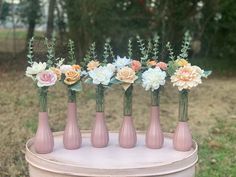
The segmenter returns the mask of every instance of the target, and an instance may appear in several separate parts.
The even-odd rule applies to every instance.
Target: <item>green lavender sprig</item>
[[[132,58],[132,41],[131,37],[128,41],[128,57],[131,58]]]
[[[74,42],[71,40],[69,40],[68,47],[68,58],[69,62],[67,63],[71,64],[71,65],[76,63],[75,53],[75,49]]]
[[[152,51],[153,55],[153,58],[157,60],[158,58],[159,50],[158,49],[159,45],[159,41],[160,37],[157,35],[155,35],[153,39],[153,47]]]
[[[34,54],[33,47],[34,37],[32,37],[29,42],[28,46],[28,50],[27,59],[29,64],[32,65],[33,63]]]
[[[189,31],[186,31],[184,35],[184,38],[182,44],[181,52],[177,57],[177,59],[182,58],[187,59],[188,55],[188,51],[190,48],[191,39],[192,39],[190,35]]]

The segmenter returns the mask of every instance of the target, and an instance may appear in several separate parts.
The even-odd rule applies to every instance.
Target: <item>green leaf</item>
[[[170,76],[172,76],[178,68],[178,65],[174,62],[176,61],[169,61],[168,63],[167,74]]]
[[[77,83],[69,87],[71,90],[76,91],[82,91],[82,86],[81,82],[77,82]]]
[[[213,73],[212,72],[211,70],[208,71],[204,71],[202,75],[202,77],[206,78]]]
[[[117,78],[112,78],[110,81],[111,84],[121,84],[122,82],[116,79]]]
[[[84,82],[88,84],[92,84],[93,82],[92,78],[87,78],[87,80],[86,78]]]

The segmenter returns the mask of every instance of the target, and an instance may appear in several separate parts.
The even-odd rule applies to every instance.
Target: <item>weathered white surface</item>
[[[165,139],[163,148],[159,149],[149,149],[145,147],[145,138],[144,134],[138,134],[138,138],[137,147],[130,149],[125,149],[118,146],[118,133],[110,133],[110,142],[108,147],[104,148],[95,148],[90,145],[90,134],[86,133],[83,134],[82,147],[77,150],[67,150],[63,148],[62,137],[61,132],[54,135],[55,146],[54,151],[49,154],[37,154],[35,153],[32,140],[28,142],[27,147],[29,147],[26,154],[27,161],[34,167],[55,173],[62,173],[77,176],[81,175],[84,176],[131,176],[166,175],[175,173],[175,177],[179,173],[184,173],[184,171],[191,171],[186,177],[194,176],[194,167],[197,160],[197,152],[196,143],[191,151],[183,152],[175,151],[172,146],[172,139],[166,136]],[[39,177],[35,176],[31,175],[31,177]],[[180,177],[185,177],[184,175]]]

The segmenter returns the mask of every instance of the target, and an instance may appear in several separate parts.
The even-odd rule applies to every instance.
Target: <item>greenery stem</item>
[[[132,114],[132,103],[133,89],[133,85],[131,85],[124,93],[124,106],[123,110],[124,116],[131,116]]]
[[[104,112],[104,93],[105,89],[103,85],[102,84],[98,84],[100,85],[97,85],[96,90],[96,111],[99,112]]]
[[[76,91],[74,91],[68,88],[68,102],[71,103],[75,103],[76,101]]]
[[[151,102],[152,106],[159,106],[160,104],[160,93],[159,95],[160,92],[160,88],[157,89],[153,91],[151,91]]]
[[[184,122],[188,121],[188,90],[183,90],[179,92],[179,121]]]
[[[47,112],[47,92],[48,92],[47,88],[43,87],[38,89],[39,101],[40,112]]]

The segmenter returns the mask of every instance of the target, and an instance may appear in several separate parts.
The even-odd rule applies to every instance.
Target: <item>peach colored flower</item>
[[[99,61],[94,60],[90,61],[87,65],[87,70],[91,71],[92,70],[96,68],[100,65]]]
[[[135,71],[132,68],[128,67],[124,67],[119,70],[118,71],[116,78],[118,80],[123,82],[122,85],[125,90],[127,90],[131,84],[133,84],[136,79],[139,78],[135,75]]]
[[[37,82],[38,80],[37,85],[38,87],[51,86],[55,84],[57,80],[57,76],[53,71],[49,70],[44,70],[46,71],[43,71],[37,74],[36,76]]]
[[[163,62],[159,62],[155,65],[158,67],[163,70],[167,70],[167,63]]]
[[[79,65],[72,65],[72,69],[76,70],[80,70],[81,68],[81,66]]]
[[[187,60],[183,59],[178,59],[174,62],[176,62],[178,66],[183,67],[181,66],[185,66],[189,64]]]
[[[173,86],[177,86],[179,90],[180,91],[184,89],[191,89],[192,87],[196,87],[197,85],[202,83],[201,78],[203,74],[204,71],[202,70],[197,66],[191,66],[189,63],[188,65],[181,67],[177,70],[176,71],[171,77],[171,81],[173,84]]]
[[[157,62],[156,60],[148,60],[147,65],[150,66],[156,66]]]
[[[53,67],[52,67],[49,69],[57,75],[57,80],[60,80],[61,78],[61,74],[62,74],[60,69]]]
[[[131,68],[136,72],[140,70],[141,69],[141,65],[140,61],[136,60],[132,60],[131,64]]]
[[[71,85],[77,82],[78,80],[79,82],[80,77],[80,73],[74,70],[70,70],[65,73],[66,78],[64,79],[64,83],[68,84],[66,85]]]

